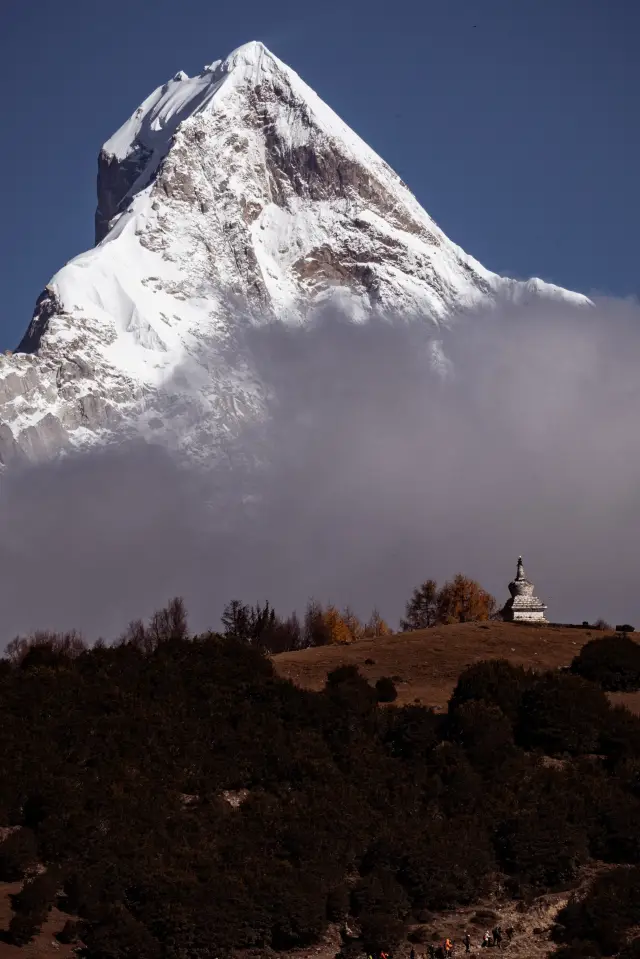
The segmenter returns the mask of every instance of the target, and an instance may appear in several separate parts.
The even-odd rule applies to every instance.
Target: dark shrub
[[[550,955],[552,959],[600,959],[602,954],[598,947],[595,943],[586,941],[580,941],[561,947]]]
[[[356,683],[367,682],[365,678],[360,673],[358,667],[354,664],[347,664],[335,668],[327,674],[326,685],[327,688],[333,688],[348,683]]]
[[[516,720],[524,692],[531,687],[536,677],[532,671],[513,665],[506,660],[487,660],[472,665],[461,673],[449,704],[449,712],[452,712],[462,704],[471,700],[481,700],[499,707],[512,722]]]
[[[20,913],[13,916],[9,924],[8,934],[8,938],[11,943],[17,946],[23,946],[27,944],[39,933],[46,914],[24,913]]]
[[[414,909],[426,908],[437,911],[471,903],[481,895],[494,865],[494,859],[489,838],[481,823],[476,820],[459,818],[443,823],[433,823],[422,835],[417,837],[405,853],[398,877],[410,897]]]
[[[620,867],[597,878],[586,896],[580,900],[573,899],[558,915],[558,926],[553,935],[560,941],[570,943],[587,940],[595,943],[605,956],[613,955],[622,948],[627,931],[640,923],[640,867]]]
[[[73,872],[65,879],[63,885],[63,895],[61,906],[64,911],[93,918],[100,910],[102,889],[98,882],[78,872]]]
[[[375,687],[378,703],[391,703],[397,699],[397,692],[396,687],[392,679],[388,677],[382,677],[375,683]]]
[[[382,912],[403,919],[408,915],[410,907],[408,896],[391,871],[381,869],[362,878],[352,891],[351,897],[352,911],[357,916],[378,914]]]
[[[611,707],[605,694],[593,684],[579,677],[568,674],[548,673],[543,676],[523,695],[516,732],[517,741],[527,749],[538,748],[551,755],[561,755],[567,753],[574,756],[599,753],[602,731],[610,720]]]
[[[431,937],[430,930],[425,926],[419,926],[407,934],[408,941],[414,944],[424,944],[429,942]]]
[[[619,959],[640,959],[640,938],[635,938],[619,952]]]
[[[344,883],[329,891],[327,897],[326,916],[329,921],[336,922],[343,920],[349,914],[350,900],[350,891],[347,885]]]
[[[55,899],[59,885],[59,878],[54,874],[47,872],[27,881],[19,892],[11,897],[12,907],[16,913],[28,914],[33,913],[39,914],[44,913],[50,908]]]
[[[569,763],[550,766],[528,755],[525,762],[514,765],[514,779],[504,783],[509,792],[503,804],[495,803],[496,823],[494,833],[494,845],[501,868],[512,878],[509,887],[521,895],[535,894],[545,888],[552,889],[564,887],[576,877],[579,867],[589,859],[589,827],[592,823],[593,806],[597,803],[591,797],[594,786],[607,780],[588,763],[583,761],[584,769],[578,771]]]
[[[342,945],[340,951],[335,954],[335,959],[362,959],[362,946],[360,940],[351,938],[344,935],[342,937]]]
[[[462,747],[455,743],[443,742],[433,752],[428,761],[432,787],[439,800],[442,809],[447,816],[468,815],[476,809],[483,799],[486,789],[482,776],[472,766]]]
[[[50,811],[53,797],[44,790],[36,790],[29,793],[23,804],[22,813],[22,818],[24,826],[37,832],[38,828],[46,817]]]
[[[394,915],[383,912],[367,913],[360,917],[362,947],[367,955],[372,955],[384,951],[391,951],[404,939],[406,927],[404,923]]]
[[[38,667],[45,667],[54,669],[62,667],[67,663],[68,659],[65,653],[57,649],[51,643],[38,643],[31,646],[26,653],[20,664],[20,669],[28,669]]]
[[[26,869],[36,861],[37,855],[37,841],[35,835],[30,829],[20,828],[11,833],[7,837],[0,845],[0,881],[13,882],[24,878]]]
[[[271,947],[279,951],[308,945],[317,940],[326,926],[326,902],[320,888],[314,883],[307,883],[303,880],[294,887],[290,887],[276,908],[271,930]]]
[[[640,688],[640,645],[627,636],[615,636],[591,640],[580,651],[571,664],[571,671],[575,674],[599,684],[602,689],[609,691],[626,691]]]
[[[607,721],[602,730],[601,739],[601,749],[607,758],[607,766],[610,770],[614,770],[622,764],[640,760],[640,717],[630,712],[625,706],[617,705],[611,710]]]
[[[112,907],[101,920],[87,925],[82,934],[86,949],[82,952],[86,959],[137,959],[160,959],[161,951],[160,945],[141,923],[136,921],[123,907]],[[177,958],[181,953],[174,953]]]
[[[569,822],[561,805],[552,801],[536,809],[523,809],[499,826],[496,835],[496,849],[503,868],[516,880],[515,886],[518,890],[528,886],[551,889],[561,888],[577,877],[580,867],[588,860],[588,847],[586,831],[583,825]]]
[[[355,665],[345,665],[337,668],[328,673],[325,689],[335,704],[363,713],[372,709],[377,704],[377,693],[370,685]]]
[[[76,920],[66,920],[62,930],[56,934],[57,941],[63,944],[69,944],[76,943],[81,937],[82,923]]]
[[[448,715],[448,736],[463,747],[472,765],[482,771],[490,771],[493,775],[496,766],[514,753],[513,730],[512,724],[499,707],[483,701],[469,701],[460,705]]]
[[[384,734],[386,746],[391,755],[404,761],[422,763],[442,739],[444,720],[430,710],[420,706],[410,705],[387,711],[387,728]]]
[[[637,826],[640,821],[640,802],[635,796],[612,784],[608,784],[595,799],[595,820],[591,825],[591,853],[594,858],[612,863],[629,864],[640,864],[640,831]]]
[[[627,759],[624,759],[617,764],[615,770],[616,777],[625,790],[628,790],[635,798],[640,798],[640,759],[633,756]]]

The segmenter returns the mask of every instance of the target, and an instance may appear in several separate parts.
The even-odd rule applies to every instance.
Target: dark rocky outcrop
[[[97,245],[107,235],[113,218],[125,208],[132,188],[145,169],[152,155],[152,151],[139,143],[135,151],[122,161],[102,149],[98,159],[98,175],[97,184],[98,204],[95,215],[95,241]]]
[[[57,314],[63,312],[63,308],[51,286],[47,286],[38,298],[30,324],[15,352],[32,354],[37,352],[43,335],[46,331],[50,319]]]

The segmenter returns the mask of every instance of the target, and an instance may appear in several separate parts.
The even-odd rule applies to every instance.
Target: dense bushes
[[[8,934],[9,941],[18,946],[26,945],[40,930],[55,900],[59,884],[59,877],[54,871],[48,871],[26,881],[19,892],[11,896],[11,903],[14,913],[9,925]]]
[[[486,825],[478,818],[458,815],[445,822],[431,822],[420,837],[406,849],[401,861],[398,876],[409,894],[414,911],[445,909],[472,902],[482,895],[495,862]]]
[[[518,890],[527,887],[538,889],[555,889],[563,887],[577,876],[579,869],[588,859],[588,843],[584,824],[571,821],[562,805],[562,797],[558,797],[560,801],[552,798],[537,808],[529,808],[516,812],[500,824],[495,838],[501,864],[514,880],[513,888]]]
[[[48,911],[55,899],[60,882],[59,878],[54,872],[46,872],[30,879],[25,882],[20,892],[12,896],[12,907],[15,913],[30,914],[44,914]]]
[[[614,728],[614,712],[604,693],[593,684],[580,677],[560,672],[539,674],[512,665],[505,660],[481,662],[470,667],[460,676],[449,705],[449,713],[452,724],[460,723],[461,707],[467,702],[482,702],[497,707],[512,724],[516,744],[528,750],[537,749],[553,756],[566,754],[577,756],[600,752]],[[496,748],[504,739],[505,733],[496,726],[494,736]],[[627,743],[627,737],[624,733],[622,739]]]
[[[595,943],[604,956],[609,956],[620,951],[624,944],[627,931],[640,924],[640,867],[625,868],[621,867],[598,877],[585,898],[572,900],[560,913],[555,938],[561,942],[587,941]]]
[[[448,731],[449,737],[463,746],[473,766],[492,775],[498,766],[513,754],[515,748],[512,723],[499,707],[481,700],[466,702],[451,711],[449,716]]]
[[[517,720],[523,695],[535,682],[536,674],[529,670],[513,665],[506,660],[489,660],[477,663],[467,668],[459,677],[450,704],[450,714],[461,704],[471,701],[483,701],[496,706],[513,722]]]
[[[62,929],[56,935],[57,941],[63,944],[71,944],[76,942],[80,939],[82,932],[82,924],[75,920],[66,920],[66,921]]]
[[[575,756],[599,752],[603,731],[609,719],[611,707],[604,693],[586,680],[566,674],[546,674],[537,680],[523,695],[519,712],[517,730],[518,739],[525,748],[538,748],[551,755],[561,755],[565,753]]]
[[[380,953],[383,942],[386,949],[394,949],[405,936],[405,923],[391,914],[382,911],[374,913],[368,913],[362,916],[360,922],[362,947],[358,951],[359,955],[363,950],[368,956]]]
[[[599,684],[606,691],[628,691],[640,688],[640,644],[624,635],[591,640],[582,648],[571,664],[571,671],[575,674]]]
[[[23,946],[29,943],[40,931],[44,918],[43,914],[19,913],[11,918],[9,925],[7,938],[10,943],[17,946]]]
[[[23,878],[28,867],[35,862],[37,855],[37,842],[35,834],[29,829],[23,828],[17,828],[8,835],[0,845],[0,881],[11,882],[19,880]]]
[[[278,677],[256,642],[209,634],[189,639],[178,605],[145,626],[135,623],[116,646],[84,650],[58,643],[51,658],[40,649],[37,666],[23,647],[0,676],[0,826],[15,827],[0,845],[0,879],[28,879],[14,901],[15,914],[8,935],[17,944],[33,936],[54,900],[80,921],[65,937],[81,935],[88,959],[187,959],[223,959],[236,950],[298,949],[319,940],[328,922],[352,919],[361,932],[360,950],[390,949],[404,937],[407,924],[438,910],[470,904],[500,881],[516,896],[568,886],[589,857],[616,863],[639,863],[640,722],[624,710],[610,708],[601,690],[576,675],[539,675],[501,663],[479,663],[462,673],[445,717],[418,706],[379,706],[391,700],[393,682],[371,686],[353,665],[331,671],[321,693],[304,692]],[[617,880],[622,901],[612,926],[600,887],[567,910],[557,936],[567,956],[622,943],[636,919],[623,879]],[[47,863],[47,871],[35,876],[35,861]]]

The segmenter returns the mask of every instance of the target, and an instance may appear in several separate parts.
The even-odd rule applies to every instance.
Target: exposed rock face
[[[350,130],[297,76],[259,43],[249,43],[192,79],[181,73],[153,93],[100,151],[95,248],[71,261],[47,284],[16,354],[0,358],[0,465],[53,455],[67,448],[107,441],[124,430],[149,435],[162,428],[175,444],[197,457],[209,457],[247,417],[259,417],[263,410],[262,386],[226,351],[242,322],[257,324],[274,317],[303,324],[316,308],[333,301],[357,322],[374,310],[419,318],[437,330],[456,310],[501,296],[551,295],[589,301],[537,281],[525,285],[493,275],[446,238],[393,171]]]
[[[141,144],[131,155],[121,160],[101,149],[98,161],[98,204],[95,216],[95,226],[96,244],[100,243],[108,233],[112,222],[125,207],[129,193],[150,160],[152,152]]]

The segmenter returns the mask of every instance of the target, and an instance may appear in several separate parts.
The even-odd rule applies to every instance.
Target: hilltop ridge
[[[568,666],[584,644],[591,639],[611,634],[594,629],[489,622],[450,625],[357,641],[353,643],[318,647],[275,655],[272,660],[279,675],[291,680],[304,689],[317,690],[323,689],[328,672],[340,665],[355,664],[370,683],[384,676],[397,677],[398,705],[414,703],[441,709],[446,706],[459,675],[469,665],[487,659],[505,659],[513,664],[542,671]],[[633,708],[640,704],[640,696],[633,694],[613,694],[614,701],[621,701]]]

